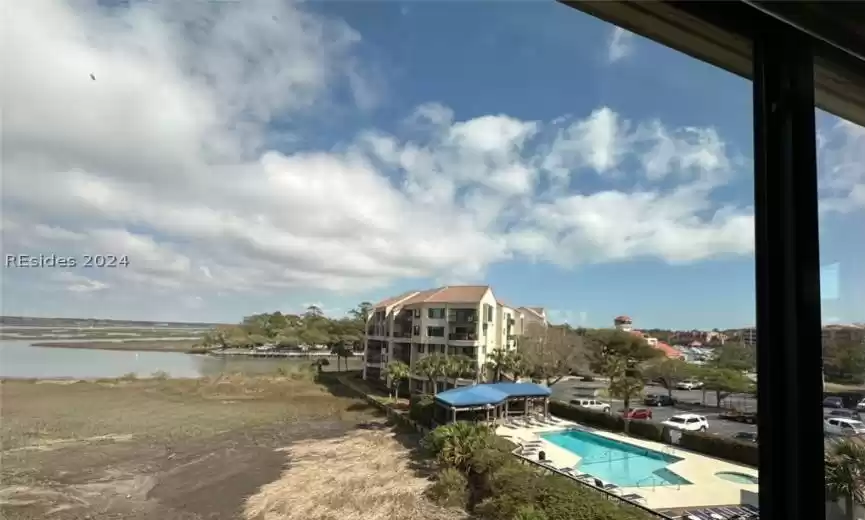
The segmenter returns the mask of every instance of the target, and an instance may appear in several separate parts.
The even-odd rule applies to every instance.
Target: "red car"
[[[631,408],[626,412],[622,410],[622,417],[630,419],[652,419],[652,413],[651,409],[643,408]]]

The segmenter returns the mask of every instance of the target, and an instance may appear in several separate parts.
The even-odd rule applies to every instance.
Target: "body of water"
[[[192,378],[232,372],[259,373],[271,373],[282,367],[293,369],[311,364],[310,360],[257,359],[238,357],[219,357],[172,352],[143,352],[64,348],[36,347],[29,345],[35,340],[0,340],[0,377],[58,379],[65,378],[82,379],[119,377],[131,373],[145,378],[156,372],[165,372],[171,377]],[[349,368],[358,368],[358,359],[349,363]],[[335,358],[329,368],[336,368]]]

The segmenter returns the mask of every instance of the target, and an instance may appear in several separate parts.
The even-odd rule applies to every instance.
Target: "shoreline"
[[[152,342],[135,340],[137,341],[127,343],[119,342],[93,341],[95,342],[36,342],[30,343],[30,346],[39,347],[80,349],[97,350],[104,350],[140,352],[169,352],[191,354],[207,354],[208,350],[203,348],[196,348],[194,341],[177,342],[161,341],[156,341]]]

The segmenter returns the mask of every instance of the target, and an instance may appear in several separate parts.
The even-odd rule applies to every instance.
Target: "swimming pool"
[[[580,456],[581,460],[576,467],[580,471],[585,472],[606,482],[615,484],[621,487],[642,487],[692,484],[666,467],[683,459],[663,453],[578,430],[542,434],[542,439]]]

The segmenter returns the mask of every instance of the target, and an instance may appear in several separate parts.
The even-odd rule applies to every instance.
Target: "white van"
[[[579,399],[574,399],[568,402],[573,406],[581,407],[597,411],[601,411],[605,413],[610,413],[610,407],[608,403],[604,403],[595,399],[585,398],[581,398]]]

